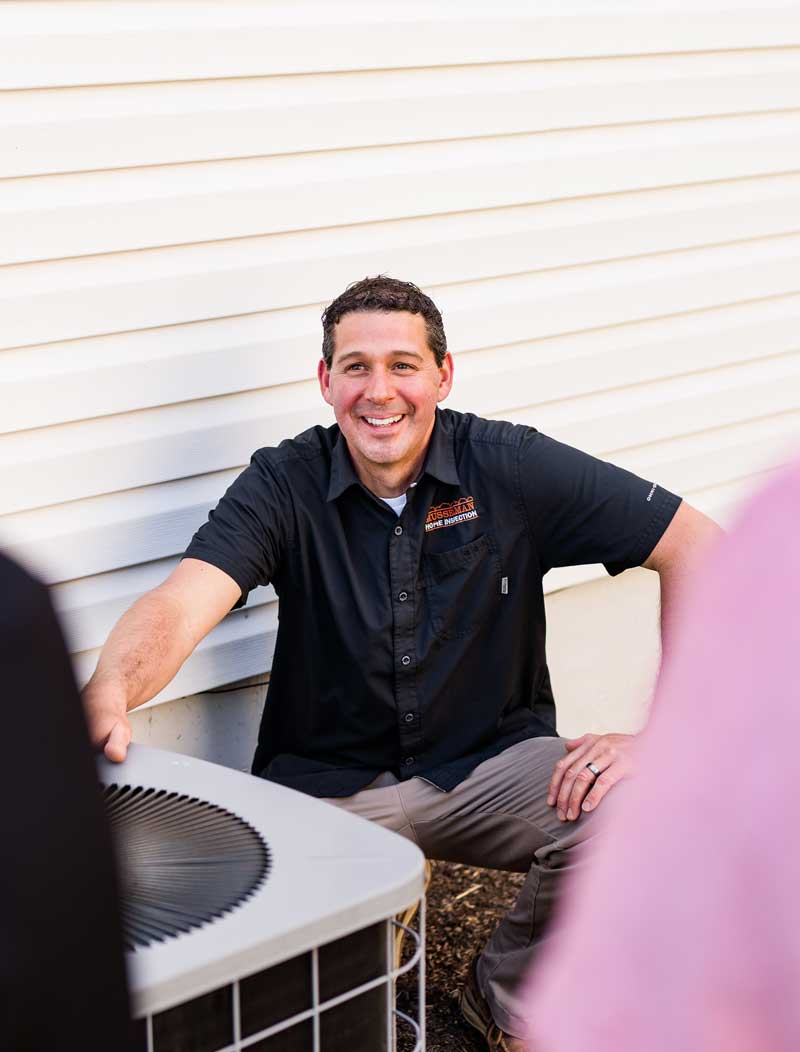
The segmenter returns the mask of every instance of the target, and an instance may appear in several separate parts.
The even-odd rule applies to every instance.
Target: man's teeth
[[[399,421],[402,419],[402,415],[398,415],[390,418],[371,418],[367,417],[365,418],[370,425],[380,427],[389,425]]]

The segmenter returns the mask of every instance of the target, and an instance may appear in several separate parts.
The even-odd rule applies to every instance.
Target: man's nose
[[[393,386],[391,382],[391,376],[386,370],[378,368],[373,370],[370,374],[369,381],[365,393],[367,398],[374,403],[378,404],[382,404],[390,401],[393,396]]]

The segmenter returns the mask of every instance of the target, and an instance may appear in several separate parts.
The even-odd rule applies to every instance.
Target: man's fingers
[[[551,778],[548,788],[547,799],[548,805],[552,806],[555,804],[560,791],[563,779],[574,760],[574,755],[569,752],[556,763]]]
[[[585,766],[589,761],[586,753],[580,757],[579,765],[575,768],[571,768],[568,776],[564,779],[557,803],[558,814],[561,819],[574,820],[580,812],[580,806],[584,798],[591,788],[595,781],[595,775]]]
[[[598,776],[594,784],[582,803],[582,810],[588,812],[594,809],[604,797],[613,785],[620,781],[624,775],[621,765],[612,765]]]
[[[582,768],[581,760],[591,749],[595,740],[594,736],[586,735],[583,744],[577,746],[556,764],[554,770],[548,790],[548,802],[551,806],[555,804],[559,809],[559,817],[564,817],[566,810],[565,806],[570,794],[575,777]]]
[[[584,744],[590,739],[595,741],[596,735],[585,734],[577,738],[571,739],[564,739],[564,743],[569,753]]]
[[[615,755],[611,752],[605,752],[593,756],[589,754],[582,757],[583,768],[576,778],[569,799],[566,804],[565,812],[568,820],[574,820],[578,818],[582,809],[591,810],[602,797],[604,791],[592,799],[592,805],[588,808],[582,808],[585,801],[590,798],[596,787],[600,784],[601,789],[607,785],[615,760]],[[589,763],[599,771],[599,775],[589,768]]]
[[[119,763],[123,762],[126,757],[128,745],[130,741],[131,735],[130,727],[127,723],[119,720],[112,728],[104,747],[105,756],[112,762]]]

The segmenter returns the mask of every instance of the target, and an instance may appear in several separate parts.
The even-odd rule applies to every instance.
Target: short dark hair
[[[327,368],[331,367],[335,347],[334,328],[341,318],[350,313],[361,312],[385,312],[402,311],[420,315],[424,318],[428,346],[434,355],[437,366],[441,366],[447,351],[447,343],[441,315],[433,300],[412,283],[403,281],[383,275],[377,275],[354,282],[325,308],[322,314],[323,337],[322,354]]]

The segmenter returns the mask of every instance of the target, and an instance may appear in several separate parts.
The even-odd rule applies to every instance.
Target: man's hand
[[[188,558],[181,561],[163,584],[141,596],[116,624],[101,652],[96,670],[81,694],[92,744],[114,763],[125,759],[132,734],[127,712],[153,698],[172,678],[195,647],[234,605],[241,595],[240,588],[230,576],[216,567],[199,560]]]
[[[127,716],[124,695],[116,696],[107,689],[95,687],[90,683],[85,689],[82,696],[92,746],[98,751],[102,750],[109,761],[120,763],[125,760],[132,733],[131,726]]]
[[[556,806],[560,820],[576,820],[582,811],[591,811],[597,806],[612,786],[630,773],[633,768],[632,753],[636,736],[624,734],[586,734],[576,739],[564,739],[568,754],[557,763],[549,786],[547,802],[551,806]],[[591,763],[601,772],[597,776],[586,766]]]

